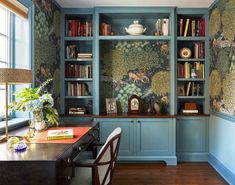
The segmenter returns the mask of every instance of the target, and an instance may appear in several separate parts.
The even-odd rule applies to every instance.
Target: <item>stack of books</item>
[[[51,140],[62,139],[70,139],[74,137],[73,130],[74,129],[64,129],[60,130],[48,130],[47,136],[47,140]]]
[[[86,113],[86,109],[83,107],[79,107],[75,108],[69,108],[69,114],[72,115],[85,114]]]
[[[183,114],[188,114],[186,113],[193,114],[198,114],[199,112],[197,108],[197,104],[196,103],[188,102],[186,103],[184,103],[184,109],[182,111]]]

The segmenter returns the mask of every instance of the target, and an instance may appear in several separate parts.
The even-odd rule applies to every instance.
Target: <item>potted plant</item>
[[[43,130],[47,127],[47,123],[48,125],[52,125],[56,124],[58,126],[59,122],[59,118],[57,110],[53,108],[54,104],[54,100],[51,94],[44,90],[48,83],[49,83],[53,80],[51,79],[50,79],[42,83],[40,87],[36,88],[23,88],[21,92],[15,93],[16,101],[13,101],[9,106],[10,109],[20,111],[28,111],[33,113],[33,118],[29,121],[31,122],[30,124],[31,128],[35,128],[35,130],[39,131]]]

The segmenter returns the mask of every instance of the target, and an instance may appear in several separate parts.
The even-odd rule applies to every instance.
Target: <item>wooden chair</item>
[[[71,185],[106,185],[111,184],[114,169],[118,153],[120,141],[121,133],[122,131],[120,127],[118,127],[109,135],[105,143],[100,150],[96,158],[97,159],[92,160],[80,161],[74,161],[75,169],[75,176],[72,181]]]

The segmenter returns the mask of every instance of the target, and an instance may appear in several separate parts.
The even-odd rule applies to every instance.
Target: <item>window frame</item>
[[[29,67],[33,72],[34,66],[34,18],[34,4],[32,1],[28,0],[17,0],[21,3],[28,8],[28,13],[29,33],[29,50],[30,48],[29,55],[29,60],[30,62]],[[30,114],[28,112],[28,116],[24,118],[22,118],[22,114],[14,113],[12,114],[13,119],[9,120],[8,123],[9,124],[8,129],[10,130],[18,128],[27,125],[30,118]],[[13,49],[15,48],[14,39],[10,38],[10,53],[7,55],[11,58],[9,58],[9,67],[15,68],[15,53]],[[15,21],[14,14],[10,13],[9,19],[10,23],[10,28],[9,33],[10,31],[10,37],[12,37],[15,30],[14,25],[15,25],[13,21]],[[11,85],[9,91],[9,100],[12,101],[14,100],[13,92],[14,94],[15,89],[14,85]],[[0,121],[0,134],[4,133],[5,131],[5,126],[4,121]],[[33,83],[34,81],[34,71],[33,73]]]

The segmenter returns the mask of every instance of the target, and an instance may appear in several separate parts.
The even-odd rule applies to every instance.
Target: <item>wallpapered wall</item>
[[[210,74],[210,99],[211,109],[216,111],[221,112],[234,116],[235,114],[235,42],[234,38],[235,34],[235,0],[219,0],[212,8],[210,12]]]
[[[33,0],[35,5],[35,41],[34,39],[35,45],[35,62],[34,66],[35,74],[35,87],[39,86],[43,82],[50,78],[53,78],[53,82],[49,86],[49,91],[53,93],[53,95],[55,102],[55,106],[59,111],[60,93],[60,11],[58,7],[54,4],[52,0]]]
[[[169,46],[168,42],[156,41],[116,41],[110,42],[103,41],[101,44],[101,67],[100,71],[101,75],[101,105],[100,110],[104,110],[105,104],[105,98],[116,98],[118,108],[118,112],[128,112],[128,97],[135,94],[141,97],[142,102],[141,106],[142,112],[146,112],[149,106],[153,106],[153,103],[157,102],[162,104],[162,113],[169,113],[169,97],[170,81],[169,58]]]

